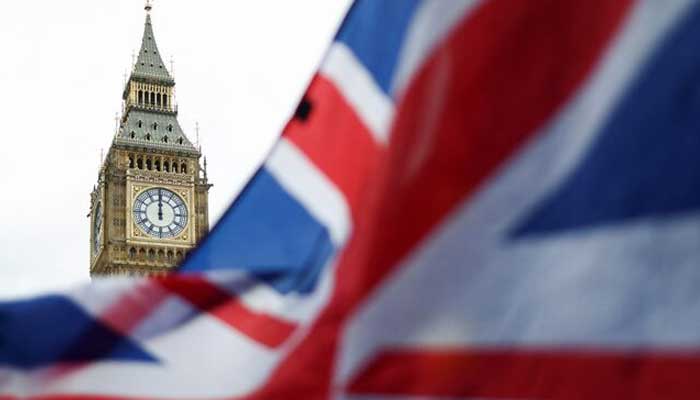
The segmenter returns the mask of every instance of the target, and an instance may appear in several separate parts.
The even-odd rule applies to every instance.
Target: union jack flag
[[[690,0],[499,1],[495,0],[358,0],[351,8],[318,73],[270,156],[209,236],[183,265],[180,274],[158,279],[100,281],[75,292],[0,305],[0,399],[397,399],[402,398],[555,399],[689,399],[700,392],[700,151],[700,3]]]

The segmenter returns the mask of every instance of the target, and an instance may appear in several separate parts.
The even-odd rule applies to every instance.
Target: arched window
[[[166,108],[168,107],[168,102],[169,96],[167,95],[163,95],[163,107]]]
[[[160,107],[162,103],[162,95],[159,93],[158,92],[156,99],[157,97],[157,106]]]
[[[134,160],[133,156],[129,156],[129,168],[133,169],[134,167]]]
[[[140,156],[138,159],[137,157],[137,165],[138,169],[143,169],[143,160]]]
[[[129,251],[129,258],[133,260],[134,259],[135,259],[137,255],[137,251],[136,248],[132,247]]]
[[[163,137],[163,141],[164,143],[168,143],[168,137],[167,135]]]
[[[159,261],[163,261],[165,258],[165,252],[163,250],[159,250],[158,253],[158,259]]]
[[[138,127],[141,128],[142,128],[142,122],[140,119],[137,124]]]
[[[160,160],[156,160],[155,163],[155,170],[157,171],[161,171],[161,165]]]
[[[179,172],[178,169],[178,165],[175,161],[172,165],[173,171],[174,173],[178,173]]]
[[[172,262],[174,259],[174,254],[172,250],[169,250],[167,253],[167,258],[168,262]]]
[[[151,105],[155,105],[155,93],[153,92],[152,91],[150,95]]]
[[[182,145],[183,143],[183,138],[179,138],[178,140],[178,144]]]
[[[141,90],[139,90],[138,95],[138,104],[141,105],[143,104],[143,99],[144,101],[143,95],[143,91]]]
[[[134,139],[136,135],[134,131],[133,130],[130,134],[130,136],[133,140]]]
[[[149,141],[151,140],[151,135],[150,133],[146,135],[146,140]]]
[[[153,126],[154,131],[158,129],[158,124],[156,123],[154,123]]]
[[[187,167],[185,163],[182,163],[181,166],[181,173],[186,174],[187,172]]]
[[[173,125],[171,124],[169,125],[168,126],[168,132],[172,132],[173,130]]]
[[[156,256],[155,250],[151,249],[148,252],[148,257],[150,261],[154,261]]]
[[[151,159],[147,159],[146,162],[146,166],[147,170],[152,170],[152,163]]]
[[[181,251],[177,251],[176,256],[176,257],[178,261],[182,260],[183,256],[183,253]]]
[[[170,163],[167,161],[165,161],[164,164],[164,171],[166,172],[170,172]]]
[[[143,260],[145,259],[146,253],[145,249],[141,248],[139,250],[139,256],[138,254],[139,259]]]

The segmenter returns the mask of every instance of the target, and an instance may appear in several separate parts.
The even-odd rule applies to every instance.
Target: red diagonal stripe
[[[252,311],[242,303],[239,298],[223,290],[205,279],[196,277],[171,277],[160,279],[160,284],[169,291],[178,295],[187,300],[201,311],[213,316],[259,343],[271,348],[276,348],[280,346],[290,337],[297,327],[297,325],[270,315]]]
[[[375,142],[370,132],[331,81],[320,75],[314,78],[305,97],[311,106],[311,110],[307,120],[303,121],[295,119],[290,122],[285,130],[285,137],[298,146],[305,154],[337,187],[343,193],[354,217],[358,213],[363,192],[376,169],[378,161],[384,149]]]
[[[421,350],[409,351],[388,351],[381,354],[353,380],[347,391],[352,394],[459,397],[507,399],[590,400],[615,400],[624,399],[651,400],[662,399],[675,400],[696,398],[700,392],[700,355],[699,351],[673,354],[632,352],[535,350],[514,350],[492,351],[455,349],[440,351]]]

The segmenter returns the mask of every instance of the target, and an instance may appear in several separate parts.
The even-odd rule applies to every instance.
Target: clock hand
[[[163,214],[162,195],[162,189],[159,189],[159,201],[158,205],[159,209],[158,214],[159,221],[162,221],[163,219]]]

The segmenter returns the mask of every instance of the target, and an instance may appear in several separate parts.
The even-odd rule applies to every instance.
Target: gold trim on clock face
[[[146,236],[161,239],[172,239],[177,237],[185,231],[189,222],[189,211],[186,203],[180,195],[169,189],[159,187],[155,187],[144,191],[137,196],[133,203],[132,210],[132,214],[134,222]]]

